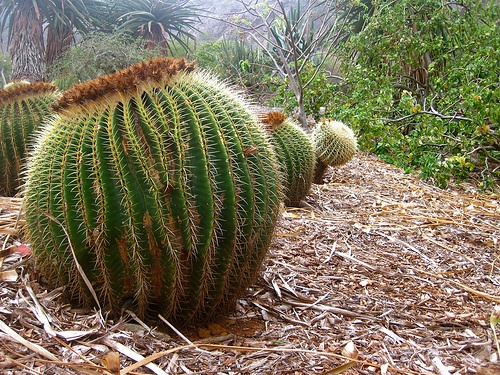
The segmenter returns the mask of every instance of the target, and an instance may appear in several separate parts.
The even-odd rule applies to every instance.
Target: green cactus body
[[[324,173],[329,166],[338,166],[347,163],[357,153],[357,140],[352,130],[346,125],[338,121],[326,120],[319,123],[314,129],[312,134],[312,138],[317,157],[316,170],[314,180],[317,183],[322,183]]]
[[[4,89],[0,89],[0,196],[14,196],[22,182],[20,175],[22,168],[35,132],[51,113],[51,105],[58,99],[58,90],[53,84],[40,82],[32,83],[20,81],[8,84]]]
[[[54,285],[68,285],[69,296],[89,305],[93,303],[88,290],[78,272],[68,240],[81,267],[92,284],[100,303],[118,312],[125,302],[141,317],[150,317],[157,313],[180,322],[210,316],[229,307],[255,279],[267,252],[277,218],[281,195],[276,157],[264,131],[243,100],[221,83],[202,73],[193,72],[193,66],[184,60],[156,59],[73,88],[67,91],[56,106],[57,115],[41,136],[28,167],[25,195],[26,230],[40,272]],[[255,149],[254,153],[244,153],[248,148]]]
[[[300,127],[291,120],[287,118],[285,114],[278,112],[271,112],[261,118],[261,121],[266,124],[281,167],[284,184],[286,206],[298,206],[302,200],[308,193],[312,184],[314,174],[316,158],[315,151],[310,138]]]

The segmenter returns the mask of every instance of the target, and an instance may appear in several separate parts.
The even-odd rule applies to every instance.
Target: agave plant
[[[129,31],[135,36],[139,36],[146,40],[146,47],[153,48],[160,46],[167,53],[173,53],[173,41],[177,42],[179,45],[187,51],[188,47],[187,40],[195,38],[191,31],[197,30],[196,25],[199,21],[199,16],[201,9],[189,3],[189,1],[169,0],[120,0],[115,3],[115,12],[117,20],[119,24],[119,29]]]

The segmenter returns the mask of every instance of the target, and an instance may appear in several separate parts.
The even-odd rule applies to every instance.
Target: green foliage
[[[324,107],[327,112],[331,109],[332,101],[332,94],[334,87],[328,80],[325,72],[321,70],[317,71],[317,69],[310,61],[304,68],[301,73],[302,82],[309,82],[308,86],[304,86],[303,96],[304,108],[307,115],[312,115],[316,121],[320,120],[323,115],[321,112],[321,107]],[[276,95],[271,99],[270,104],[272,106],[282,107],[286,113],[293,114],[298,105],[298,102],[296,97],[289,87],[289,80],[285,79],[278,87],[276,91]]]
[[[16,194],[19,187],[22,183],[21,172],[35,133],[51,114],[51,105],[58,99],[58,89],[53,85],[41,82],[31,83],[22,81],[8,84],[4,89],[0,89],[0,196],[12,196]]]
[[[281,196],[278,166],[275,154],[263,129],[245,101],[224,84],[204,74],[193,72],[193,65],[181,60],[161,58],[139,64],[105,77],[76,86],[66,91],[55,107],[58,113],[39,138],[28,167],[25,200],[26,230],[39,271],[53,286],[66,286],[70,297],[90,305],[95,304],[81,271],[91,284],[100,305],[119,312],[124,303],[140,317],[156,317],[158,313],[169,319],[184,323],[197,318],[207,318],[230,307],[246,288],[255,281],[267,251],[278,216]],[[77,270],[75,258],[82,271]]]
[[[269,59],[261,52],[259,48],[242,38],[231,39],[223,38],[217,41],[202,43],[192,55],[200,67],[207,69],[219,76],[229,81],[252,90],[254,92],[266,91],[269,77],[271,73]]]
[[[140,38],[134,39],[124,33],[115,32],[110,34],[102,33],[96,33],[84,38],[77,44],[69,48],[62,58],[53,65],[48,73],[49,80],[53,81],[55,84],[63,90],[68,89],[72,84],[84,82],[98,77],[99,76],[112,73],[136,63],[150,59],[161,55],[160,50],[151,50],[145,48],[144,43]]]
[[[500,114],[500,70],[498,66],[500,55],[499,7],[493,2],[480,2],[469,0],[445,5],[439,0],[380,2],[362,32],[351,37],[345,51],[344,81],[335,85],[330,115],[348,122],[357,130],[359,143],[362,149],[376,152],[380,157],[409,171],[416,170],[425,178],[433,181],[440,186],[446,186],[449,180],[475,179],[485,189],[495,189],[500,179],[500,139],[498,133]]]

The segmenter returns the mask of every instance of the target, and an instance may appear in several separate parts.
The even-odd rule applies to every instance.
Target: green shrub
[[[311,80],[310,84],[304,87],[304,106],[306,114],[311,116],[318,122],[324,114],[320,111],[323,106],[327,112],[331,110],[332,100],[332,95],[334,87],[328,80],[325,72],[321,71],[313,77],[316,69],[312,63],[308,62],[301,75],[302,82],[307,82]],[[278,87],[275,95],[270,102],[270,106],[282,107],[285,112],[292,115],[298,106],[297,99],[293,92],[289,88],[289,80],[285,79]]]
[[[96,33],[84,38],[78,43],[70,47],[59,60],[54,63],[49,69],[48,76],[57,86],[63,90],[68,89],[72,84],[84,82],[95,78],[99,76],[112,73],[136,63],[147,60],[161,55],[160,49],[146,49],[144,41],[140,38],[132,38],[129,34],[116,32],[114,33]]]
[[[335,85],[329,115],[348,123],[357,131],[360,148],[378,153],[380,157],[409,171],[416,170],[425,178],[443,187],[451,180],[475,180],[483,189],[496,189],[500,180],[500,138],[498,132],[500,117],[500,70],[498,66],[500,51],[499,8],[492,2],[462,1],[463,5],[443,4],[438,0],[404,0],[378,7],[362,32],[351,37],[345,50],[343,67],[344,81]]]

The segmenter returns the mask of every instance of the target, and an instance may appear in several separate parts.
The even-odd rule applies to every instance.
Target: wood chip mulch
[[[121,319],[112,319],[103,312],[79,310],[65,303],[62,290],[46,290],[36,280],[29,249],[18,232],[23,224],[20,198],[0,198],[0,374],[381,374],[500,374],[497,340],[500,328],[490,324],[490,317],[500,303],[500,200],[498,196],[478,193],[472,187],[460,186],[442,190],[379,160],[373,156],[360,153],[343,167],[329,170],[324,185],[314,185],[302,207],[284,209],[262,278],[238,302],[234,313],[210,324],[179,329],[162,320],[155,326],[145,324],[126,311]]]

